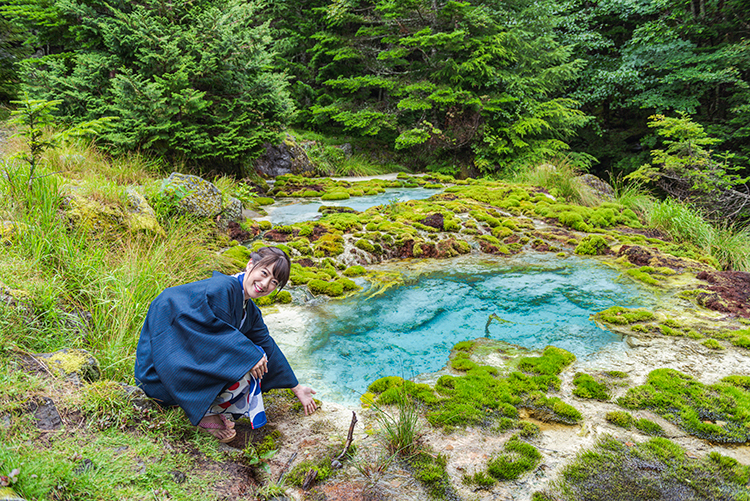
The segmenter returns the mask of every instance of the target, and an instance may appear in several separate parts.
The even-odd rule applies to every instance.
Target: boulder
[[[221,191],[214,185],[208,181],[198,176],[173,172],[166,180],[162,189],[163,192],[173,193],[177,197],[179,207],[188,213],[201,217],[214,218],[222,212],[223,208],[223,204]]]
[[[274,145],[267,143],[264,145],[266,149],[265,153],[254,162],[255,170],[264,177],[275,177],[286,174],[302,175],[313,172],[315,168],[308,156],[304,148],[298,144],[293,136],[287,134],[285,139],[279,145]]]
[[[613,188],[606,182],[591,174],[585,174],[574,178],[574,179],[583,185],[589,188],[594,195],[601,200],[607,202],[611,202],[615,201],[615,194]]]
[[[61,205],[65,212],[68,219],[73,226],[85,228],[95,234],[108,233],[126,226],[127,215],[121,207],[106,204],[99,201],[87,198],[73,191],[62,199]]]

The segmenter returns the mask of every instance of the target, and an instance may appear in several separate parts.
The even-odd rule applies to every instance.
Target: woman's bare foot
[[[202,430],[212,435],[221,443],[227,443],[233,440],[236,435],[234,428],[235,424],[224,416],[225,415],[212,415],[206,416],[199,422],[198,427]]]

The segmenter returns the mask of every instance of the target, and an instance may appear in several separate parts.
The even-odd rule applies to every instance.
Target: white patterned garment
[[[265,425],[267,421],[264,409],[260,380],[255,378],[248,372],[237,382],[230,386],[219,395],[213,402],[206,415],[231,414],[234,419],[246,418],[249,419],[252,429],[256,429]]]

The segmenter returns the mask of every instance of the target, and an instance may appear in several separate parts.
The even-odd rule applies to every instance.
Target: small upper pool
[[[283,199],[270,206],[265,207],[268,213],[267,217],[260,219],[265,219],[276,225],[286,225],[318,219],[321,215],[317,210],[322,206],[342,206],[351,208],[358,211],[363,211],[374,206],[411,200],[422,200],[442,191],[441,189],[412,188],[386,188],[384,193],[373,195],[359,196],[339,201],[322,201],[318,199]]]
[[[356,403],[369,384],[380,377],[392,375],[411,378],[419,374],[438,371],[446,365],[450,350],[457,342],[485,336],[530,349],[539,349],[552,345],[569,350],[581,359],[604,349],[626,349],[621,336],[598,327],[588,317],[611,306],[642,307],[652,304],[654,299],[646,289],[629,279],[621,279],[619,272],[594,259],[533,253],[509,259],[480,258],[467,256],[432,263],[440,268],[417,273],[406,270],[406,284],[374,293],[367,289],[345,299],[285,307],[277,313],[268,312],[264,316],[271,332],[290,361],[300,381],[317,389],[319,398],[346,404]]]

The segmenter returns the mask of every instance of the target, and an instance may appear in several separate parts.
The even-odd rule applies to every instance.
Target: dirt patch
[[[709,295],[698,299],[704,307],[717,311],[734,314],[746,318],[750,318],[750,273],[737,271],[702,271],[695,276],[700,280],[704,280],[711,284],[707,289],[719,296]]]
[[[706,266],[697,262],[672,256],[661,252],[658,249],[639,246],[622,245],[617,253],[618,257],[624,256],[630,263],[639,266],[650,266],[655,268],[662,267],[670,268],[676,272],[681,273],[686,270],[691,269],[706,270]]]
[[[636,234],[641,235],[647,238],[653,238],[661,240],[665,242],[672,242],[673,240],[670,236],[656,229],[652,228],[633,228],[625,226],[618,226],[613,229],[619,232],[625,234]]]
[[[229,221],[227,224],[227,234],[231,240],[236,240],[242,242],[247,241],[259,235],[260,233],[260,229],[259,225],[255,224],[251,227],[252,231],[248,231],[242,228],[237,222],[233,221]]]
[[[444,222],[444,218],[442,214],[438,213],[434,213],[421,220],[420,223],[426,226],[435,228],[439,230],[443,229]]]

